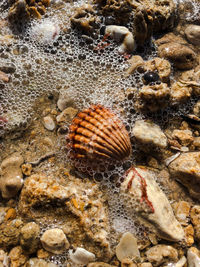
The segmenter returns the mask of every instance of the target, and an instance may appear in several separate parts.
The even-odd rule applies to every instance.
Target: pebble
[[[26,266],[27,267],[56,267],[59,266],[53,263],[49,262],[48,262],[42,259],[35,258],[31,258],[27,261]]]
[[[9,253],[9,257],[11,261],[11,266],[24,266],[25,262],[28,260],[28,256],[25,254],[24,253],[21,247],[22,246],[17,246],[13,248],[12,248]]]
[[[43,118],[44,126],[47,130],[52,131],[55,129],[55,125],[54,121],[51,116],[47,116]]]
[[[116,255],[119,261],[122,261],[123,259],[130,258],[140,258],[140,255],[137,244],[137,240],[131,233],[127,232],[122,235],[122,236],[119,243],[116,248]]]
[[[167,139],[165,135],[162,131],[160,127],[152,122],[148,122],[143,120],[140,120],[136,121],[134,126],[132,132],[136,139],[137,140],[143,144],[152,144],[156,147],[165,148],[167,145]]]
[[[199,267],[200,265],[200,252],[196,247],[192,247],[188,249],[187,254],[188,267]]]
[[[193,131],[187,130],[181,130],[175,129],[172,133],[172,138],[177,139],[181,145],[186,146],[190,145],[193,142],[194,138],[192,132]]]
[[[90,262],[95,261],[95,255],[92,253],[83,248],[77,247],[74,253],[73,250],[69,250],[69,256],[71,261],[76,264],[81,264],[85,265],[89,263]]]
[[[22,188],[23,184],[23,177],[22,172],[20,167],[24,161],[23,157],[18,153],[15,153],[3,160],[0,166],[0,187],[1,193],[3,198],[7,198],[8,199],[16,196],[19,190]]]
[[[148,262],[145,262],[138,265],[140,267],[152,267],[152,264]]]
[[[125,177],[124,181],[121,185],[120,192],[125,201],[124,205],[130,212],[134,211],[134,215],[138,214],[136,215],[141,219],[143,223],[147,222],[147,225],[152,225],[152,230],[154,229],[157,235],[164,239],[172,241],[180,241],[184,239],[184,232],[180,224],[176,219],[173,213],[173,211],[167,198],[156,182],[156,174],[152,171],[145,168],[138,168],[132,167],[129,171]]]
[[[32,164],[26,163],[27,164],[22,164],[21,169],[22,169],[22,173],[27,176],[30,176],[31,174],[32,168]]]
[[[17,214],[15,209],[14,208],[10,208],[7,212],[5,218],[5,220],[12,220],[16,218]]]
[[[39,237],[40,229],[39,225],[38,225],[34,222],[30,222],[26,224],[21,228],[20,235],[20,244],[22,248],[27,252],[25,253],[31,254],[35,252],[36,252],[37,249],[39,244]]]
[[[200,137],[195,137],[193,143],[193,144],[196,148],[200,150]]]
[[[71,121],[76,115],[78,111],[78,110],[71,107],[67,107],[69,108],[64,109],[56,118],[57,123],[59,124],[66,123],[64,124],[71,122]]]
[[[64,233],[61,229],[57,228],[52,229],[46,230],[40,239],[41,242],[44,249],[55,254],[62,254],[65,250],[69,248],[69,243]]]
[[[158,266],[164,263],[172,261],[174,262],[178,261],[178,251],[174,248],[172,246],[166,245],[157,245],[151,248],[146,251],[146,255],[149,262],[150,261],[153,265],[154,266]]]
[[[112,265],[102,262],[93,262],[95,263],[90,263],[86,266],[89,267],[114,267],[116,266]]]
[[[188,247],[192,246],[194,242],[194,229],[192,225],[190,224],[184,228],[185,236],[185,241]]]
[[[170,90],[167,84],[165,83],[162,83],[158,84],[146,85],[141,88],[139,92],[139,96],[141,101],[141,108],[148,111],[153,112],[157,111],[166,107],[168,103],[168,101],[170,97]]]
[[[22,221],[18,219],[13,219],[15,220],[4,221],[4,222],[0,224],[0,247],[4,249],[4,248],[6,249],[12,247],[13,247],[19,244],[20,229],[22,226]]]
[[[171,87],[170,93],[171,101],[174,104],[178,104],[182,103],[186,101],[191,97],[192,91],[192,87],[188,86],[187,86],[183,84],[178,81],[179,82],[174,82]]]
[[[190,213],[190,217],[193,225],[194,225],[195,235],[195,239],[198,241],[200,241],[200,226],[199,228],[200,222],[200,206],[198,205],[194,205],[196,206],[193,206]]]
[[[187,226],[188,224],[189,219],[190,215],[190,211],[191,207],[190,203],[185,201],[178,201],[180,202],[175,202],[173,205],[173,206],[175,213],[176,217],[182,225]]]
[[[190,152],[186,153],[183,153],[177,158],[172,162],[168,165],[171,176],[179,181],[188,188],[189,192],[192,197],[199,198],[200,196],[199,186],[200,178],[200,152]]]
[[[185,32],[186,37],[190,43],[191,43],[198,46],[200,45],[200,26],[198,25],[188,25],[190,26],[186,27]]]
[[[61,94],[60,93],[59,98],[57,102],[57,105],[59,110],[62,111],[68,107],[73,105],[73,101],[66,93],[65,95]]]

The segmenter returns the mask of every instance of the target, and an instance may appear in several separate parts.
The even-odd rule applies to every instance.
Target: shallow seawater
[[[52,1],[41,19],[34,19],[11,24],[7,22],[10,7],[6,0],[0,4],[0,45],[0,70],[6,73],[9,78],[8,82],[0,81],[0,161],[18,151],[23,157],[25,163],[32,163],[32,174],[43,174],[54,179],[59,185],[80,184],[85,188],[85,192],[89,192],[88,186],[98,185],[99,198],[105,206],[108,218],[109,232],[108,236],[110,245],[113,250],[124,232],[131,232],[137,237],[141,246],[143,242],[148,244],[153,231],[138,221],[136,216],[126,206],[120,196],[120,187],[121,179],[126,171],[133,165],[155,168],[159,173],[164,167],[164,160],[178,151],[170,150],[169,146],[163,151],[149,149],[147,144],[147,150],[141,150],[140,144],[134,141],[133,130],[136,120],[150,120],[159,125],[162,130],[168,132],[172,129],[184,129],[183,122],[183,117],[192,111],[199,98],[198,96],[191,96],[188,101],[177,106],[166,105],[163,109],[153,112],[144,112],[137,108],[135,103],[139,101],[138,93],[144,85],[143,73],[137,70],[131,75],[127,76],[128,60],[131,56],[140,55],[146,62],[158,56],[158,48],[154,40],[161,38],[166,32],[153,35],[151,39],[145,43],[142,49],[138,48],[129,55],[119,53],[119,44],[111,38],[103,41],[102,29],[105,25],[105,16],[100,13],[94,35],[87,34],[71,26],[70,18],[76,8],[87,3],[83,1],[70,1]],[[57,104],[58,99],[67,99],[67,105],[78,111],[87,108],[92,104],[99,104],[111,109],[123,122],[129,134],[132,144],[132,154],[129,159],[121,163],[117,163],[105,171],[92,171],[84,166],[77,170],[68,157],[66,146],[66,136],[69,130],[70,120],[60,126],[56,121],[56,117],[61,113]],[[61,210],[49,217],[48,211],[42,216],[39,212],[33,220],[39,224],[41,229],[40,236],[48,229],[63,227],[69,217],[69,224],[74,223],[77,237],[71,237],[72,242],[70,249],[90,244],[90,239],[82,234],[74,214],[71,218]],[[161,188],[167,196],[171,204],[180,200],[188,201],[191,205],[199,203],[192,199],[184,187],[175,181],[168,185],[158,177],[157,181]],[[177,9],[181,6],[186,8],[185,17],[180,19],[180,28],[182,32],[186,24],[200,23],[199,11],[200,5],[195,1],[176,1]],[[60,266],[77,266],[75,265],[68,265],[69,255],[67,250],[59,255],[49,255],[47,260]],[[0,198],[0,207],[9,207],[13,205],[17,211],[20,192],[14,197],[10,199]],[[48,131],[44,126],[44,119],[47,115],[52,117],[55,124],[53,131]],[[176,81],[181,72],[172,65],[170,77],[171,81]],[[133,17],[130,18],[126,25],[129,30],[133,32]],[[102,249],[97,248],[92,251],[96,251],[99,260],[104,261],[104,255],[98,252]],[[17,213],[25,224],[32,219]],[[108,262],[118,264],[114,253]],[[180,244],[180,251],[186,249],[185,244]],[[97,245],[98,241],[92,241],[90,247]],[[191,147],[191,151],[198,151],[198,148]],[[191,129],[198,135],[199,130]],[[24,175],[24,181],[30,175]],[[199,57],[199,50],[194,46]],[[170,261],[168,266],[175,266]]]

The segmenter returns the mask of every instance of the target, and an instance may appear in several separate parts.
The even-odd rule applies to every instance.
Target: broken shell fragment
[[[126,206],[133,215],[136,213],[138,218],[145,224],[150,227],[154,226],[157,235],[164,239],[172,241],[180,241],[184,239],[184,232],[180,224],[176,219],[173,213],[173,211],[168,200],[166,196],[163,192],[159,187],[155,180],[155,174],[151,171],[145,168],[137,168],[131,167],[128,171],[121,186],[121,193],[124,197],[124,199]]]
[[[69,148],[72,153],[74,158],[93,161],[94,159],[95,161],[116,160],[121,161],[130,156],[131,152],[131,145],[129,136],[127,131],[124,125],[118,117],[110,110],[100,105],[93,105],[88,108],[80,112],[73,120],[71,125],[69,129],[70,131],[68,136],[69,140]]]
[[[132,33],[126,27],[122,26],[112,25],[110,25],[106,27],[105,32],[105,36],[109,36],[113,37],[113,39],[117,42],[122,42],[122,43],[119,48],[119,52],[121,53],[132,52],[134,51],[136,47],[134,38]]]

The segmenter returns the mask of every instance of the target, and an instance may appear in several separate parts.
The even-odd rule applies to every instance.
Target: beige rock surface
[[[199,192],[200,180],[200,152],[190,152],[188,153],[184,153],[182,154],[172,162],[169,165],[169,170],[173,178],[177,179],[179,181],[188,188],[189,191],[192,197],[199,198],[200,194]]]

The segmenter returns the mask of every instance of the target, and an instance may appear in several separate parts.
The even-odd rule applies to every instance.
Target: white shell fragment
[[[83,248],[77,247],[76,251],[74,253],[73,250],[69,250],[69,256],[72,262],[74,262],[76,264],[85,264],[85,265],[89,263],[90,262],[96,261],[95,260],[95,255],[92,253]]]
[[[145,168],[136,168],[132,167],[128,171],[123,183],[121,185],[121,192],[124,197],[125,204],[127,208],[133,215],[137,214],[137,217],[146,223],[154,227],[157,235],[167,240],[174,241],[180,241],[184,239],[184,232],[180,224],[176,219],[173,213],[173,211],[168,200],[166,196],[163,192],[159,187],[155,180],[155,174],[151,171]]]
[[[121,42],[122,39],[122,43],[119,48],[119,52],[122,53],[129,52],[133,52],[135,49],[135,41],[132,33],[126,27],[122,26],[112,25],[110,25],[106,27],[105,31],[105,35],[107,35],[113,37],[114,40],[118,42]]]
[[[52,131],[55,129],[55,124],[53,120],[50,116],[47,116],[43,118],[44,124],[44,126],[47,130]]]
[[[137,240],[131,233],[127,232],[128,233],[124,233],[120,240],[120,241],[116,248],[116,255],[119,261],[122,261],[123,259],[130,258],[130,259],[139,258],[140,256],[140,254],[137,245]]]

